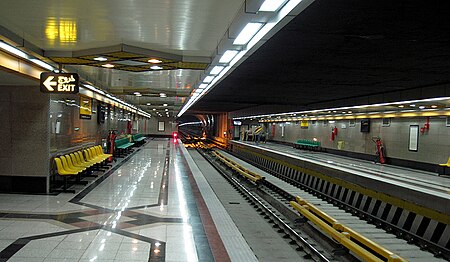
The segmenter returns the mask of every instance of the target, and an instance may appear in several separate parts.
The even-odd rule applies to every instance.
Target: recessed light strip
[[[272,12],[277,11],[286,0],[265,0],[259,9],[259,11],[268,12]]]
[[[450,100],[450,97],[439,97],[435,98],[431,98],[418,100],[410,100],[384,103],[372,104],[353,106],[342,107],[336,108],[330,108],[313,110],[303,111],[291,112],[271,114],[255,115],[232,118],[237,120],[242,119],[258,118],[284,116],[302,114],[314,113],[331,111],[335,111],[353,109],[357,109],[373,107],[387,106],[403,104],[420,103],[429,102],[433,102],[446,100]],[[401,112],[414,112],[418,110],[410,109],[412,110],[404,110]]]

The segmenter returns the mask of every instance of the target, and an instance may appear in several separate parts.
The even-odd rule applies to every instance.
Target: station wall
[[[1,86],[0,91],[0,149],[0,192],[46,192],[49,169],[48,161],[49,149],[48,122],[49,101],[47,96],[43,96],[35,86]]]
[[[162,117],[160,118],[152,116],[152,118],[150,118],[148,122],[147,133],[148,134],[152,136],[171,136],[173,132],[177,131],[177,123],[171,118]],[[161,125],[165,125],[163,131],[160,130]],[[160,124],[160,123],[164,123],[165,124]]]
[[[155,117],[148,119],[138,115],[133,116],[126,111],[118,108],[106,106],[107,112],[105,122],[99,124],[97,120],[97,100],[92,99],[92,114],[90,119],[81,119],[80,114],[80,95],[64,94],[44,94],[39,92],[39,86],[1,86],[0,91],[0,177],[0,192],[13,192],[44,193],[48,192],[51,178],[54,174],[54,164],[52,160],[55,155],[60,155],[93,145],[101,144],[102,140],[107,138],[109,130],[116,130],[117,134],[122,134],[127,132],[128,119],[132,119],[132,133],[141,133],[147,135],[159,135],[170,136],[176,128],[176,122],[164,117],[160,119]],[[158,131],[159,122],[164,122],[164,131]]]
[[[72,151],[81,148],[101,143],[103,139],[107,138],[109,130],[116,130],[116,134],[122,134],[126,132],[127,126],[127,121],[130,117],[127,112],[118,108],[111,108],[107,115],[104,123],[99,124],[97,121],[97,107],[98,101],[94,99],[92,103],[92,112],[91,119],[81,119],[79,106],[81,97],[80,95],[66,95],[52,94],[50,97],[49,129],[50,139],[50,152],[52,155],[57,154],[62,154],[68,151]]]
[[[409,143],[409,129],[410,125],[419,125],[419,127],[423,127],[426,121],[426,117],[418,117],[416,118],[392,118],[389,125],[384,126],[381,119],[371,119],[371,125],[369,133],[360,132],[361,125],[360,120],[355,120],[355,126],[350,126],[350,120],[338,120],[334,123],[330,123],[324,124],[324,121],[318,121],[314,124],[310,121],[307,129],[302,129],[299,123],[282,123],[268,124],[268,130],[270,134],[274,125],[275,135],[270,138],[276,141],[287,142],[293,143],[299,139],[310,139],[317,138],[323,148],[338,149],[338,142],[343,140],[343,146],[340,150],[374,155],[376,150],[372,137],[379,136],[382,140],[388,157],[434,164],[446,162],[450,154],[450,127],[446,126],[446,117],[430,117],[430,129],[423,134],[419,134],[418,145],[418,151],[409,151],[408,147]],[[336,126],[338,129],[338,134],[334,141],[330,140],[332,128]],[[284,125],[284,137],[282,135],[282,125]]]

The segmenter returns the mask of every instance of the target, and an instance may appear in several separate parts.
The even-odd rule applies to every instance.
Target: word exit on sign
[[[79,78],[78,74],[74,73],[63,73],[43,72],[40,76],[40,91],[46,93],[66,93],[75,94],[79,92]]]

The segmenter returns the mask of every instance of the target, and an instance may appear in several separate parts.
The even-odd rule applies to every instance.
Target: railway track
[[[413,245],[391,233],[379,228],[379,224],[366,221],[367,217],[362,216],[338,201],[334,201],[306,188],[290,183],[263,171],[219,149],[212,150],[205,144],[200,143],[195,146],[204,157],[220,171],[239,193],[243,194],[259,212],[283,234],[285,238],[290,238],[293,246],[305,252],[305,258],[309,258],[315,261],[352,261],[356,258],[365,261],[446,261],[442,258],[439,258],[415,245]]]

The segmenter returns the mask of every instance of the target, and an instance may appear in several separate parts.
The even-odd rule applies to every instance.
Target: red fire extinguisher
[[[338,130],[336,126],[332,129],[331,137],[331,141],[334,141],[336,136],[337,136],[338,132]]]
[[[372,141],[374,141],[376,145],[376,156],[375,163],[378,162],[382,164],[383,164],[386,162],[385,157],[384,148],[382,144],[381,138],[379,137],[372,137]]]

